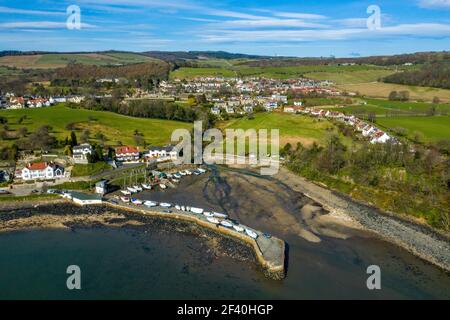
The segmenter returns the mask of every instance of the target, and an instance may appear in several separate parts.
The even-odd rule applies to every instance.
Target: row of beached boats
[[[228,215],[227,214],[211,211],[205,211],[204,209],[200,208],[193,207],[181,205],[173,205],[169,203],[160,203],[153,201],[145,201],[134,198],[126,198],[121,200],[127,203],[131,203],[135,205],[141,205],[145,206],[149,208],[160,207],[166,209],[174,208],[179,211],[187,212],[192,213],[198,215],[203,215],[206,219],[210,223],[230,229],[232,229],[240,233],[244,233],[250,237],[254,239],[258,239],[258,234],[254,231],[228,219]]]
[[[206,169],[199,168],[195,170],[185,170],[181,171],[171,174],[166,175],[168,180],[174,183],[179,183],[181,178],[184,176],[193,175],[200,175],[206,173]],[[139,184],[132,186],[127,187],[119,192],[126,198],[131,196],[134,194],[141,192],[145,190],[150,191],[155,187],[147,183]],[[167,185],[163,183],[158,183],[159,187],[163,190],[168,189]]]

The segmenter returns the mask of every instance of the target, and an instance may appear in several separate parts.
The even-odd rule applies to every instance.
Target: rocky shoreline
[[[368,231],[375,234],[384,240],[397,245],[419,257],[439,267],[450,273],[450,237],[429,227],[381,210],[363,203],[358,202],[346,195],[339,193],[316,184],[296,175],[285,168],[281,168],[279,173],[275,178],[281,180],[285,184],[294,190],[299,192],[319,203],[334,216],[339,217],[344,222]]]
[[[178,220],[148,216],[103,205],[80,207],[64,200],[57,199],[38,203],[10,203],[0,208],[0,232],[12,232],[26,230],[53,229],[67,229],[74,230],[82,228],[127,228],[144,232],[153,232],[166,233],[179,232],[195,236],[204,241],[210,254],[217,256],[227,256],[240,261],[250,263],[259,266],[253,248],[245,242],[194,224]]]

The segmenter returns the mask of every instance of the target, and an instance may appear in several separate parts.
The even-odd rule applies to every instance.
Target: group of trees
[[[316,144],[306,147],[299,143],[295,146],[288,144],[281,150],[281,155],[286,157],[290,169],[312,180],[324,182],[345,192],[354,193],[360,191],[367,200],[379,205],[385,209],[400,213],[405,213],[424,218],[433,226],[443,229],[450,230],[449,207],[450,171],[448,165],[449,157],[433,148],[428,149],[420,146],[415,146],[414,151],[407,143],[397,144],[390,143],[382,144],[374,144],[366,143],[349,147],[345,146],[337,136],[331,136],[325,146],[320,146]]]
[[[409,91],[391,91],[388,98],[392,101],[407,101],[410,99],[410,95]]]
[[[432,87],[442,88],[446,89],[450,89],[450,62],[437,62],[435,63],[425,64],[420,70],[412,71],[407,71],[393,74],[388,76],[383,79],[384,82],[391,83],[407,85],[425,86]]]

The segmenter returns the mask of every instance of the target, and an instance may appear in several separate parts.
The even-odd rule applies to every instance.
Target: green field
[[[423,135],[426,142],[433,142],[441,140],[450,139],[450,116],[435,116],[433,117],[393,117],[381,118],[377,119],[377,124],[389,129],[400,127],[408,130],[408,135],[411,139],[413,137],[415,132],[421,132]]]
[[[221,77],[234,77],[236,76],[235,72],[229,69],[223,68],[188,68],[185,67],[178,69],[170,74],[171,79],[190,79],[198,77],[206,77],[210,76]]]
[[[75,54],[46,54],[34,55],[12,56],[0,57],[0,65],[21,68],[39,68],[39,69],[64,67],[69,63],[80,63],[94,65],[104,65],[127,64],[151,61],[155,59],[138,54],[129,53],[112,52],[110,53],[97,53]]]
[[[244,130],[253,129],[257,130],[262,129],[272,130],[270,129],[280,129],[280,145],[282,148],[285,144],[290,143],[295,146],[297,142],[299,142],[305,145],[310,145],[315,142],[319,144],[323,144],[332,132],[337,133],[336,128],[328,120],[318,120],[307,116],[283,114],[279,113],[260,113],[255,115],[255,119],[249,119],[245,118],[229,121],[221,124],[220,127],[224,129],[242,129]]]
[[[379,79],[395,73],[395,71],[391,70],[367,70],[351,71],[341,72],[343,71],[335,72],[322,72],[306,73],[305,77],[317,80],[329,80],[337,84],[352,84],[372,82],[376,81]]]
[[[79,177],[95,175],[111,169],[112,167],[106,163],[104,162],[98,162],[96,163],[92,163],[84,165],[85,164],[75,164],[71,172],[71,177]]]
[[[192,124],[174,121],[154,119],[135,118],[108,112],[94,111],[82,109],[73,109],[62,106],[51,107],[36,109],[4,110],[0,112],[0,116],[7,118],[8,122],[9,130],[17,130],[22,127],[27,127],[29,132],[31,132],[44,125],[50,125],[53,129],[53,134],[60,140],[65,139],[70,132],[65,127],[70,123],[75,123],[78,137],[80,137],[82,131],[86,129],[90,131],[90,136],[92,141],[96,141],[95,136],[96,133],[102,133],[107,139],[106,143],[113,145],[117,145],[119,141],[125,144],[135,144],[133,137],[135,129],[142,133],[147,144],[154,145],[163,145],[170,142],[172,131],[178,128],[190,129]],[[21,124],[17,124],[19,117],[26,115],[27,119]],[[5,142],[13,142],[9,140]]]

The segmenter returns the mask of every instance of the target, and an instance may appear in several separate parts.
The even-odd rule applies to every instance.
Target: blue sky
[[[303,56],[360,56],[405,53],[420,51],[435,51],[450,50],[450,0],[402,0],[376,1],[286,0],[244,1],[224,0],[218,1],[186,0],[34,0],[8,1],[0,0],[0,50],[86,51],[115,50],[138,51],[163,50],[220,50],[250,54]],[[71,5],[78,5],[81,10],[81,30],[69,30],[66,26],[67,17],[66,8]],[[373,30],[367,29],[367,7],[376,4],[381,10],[381,29]]]

